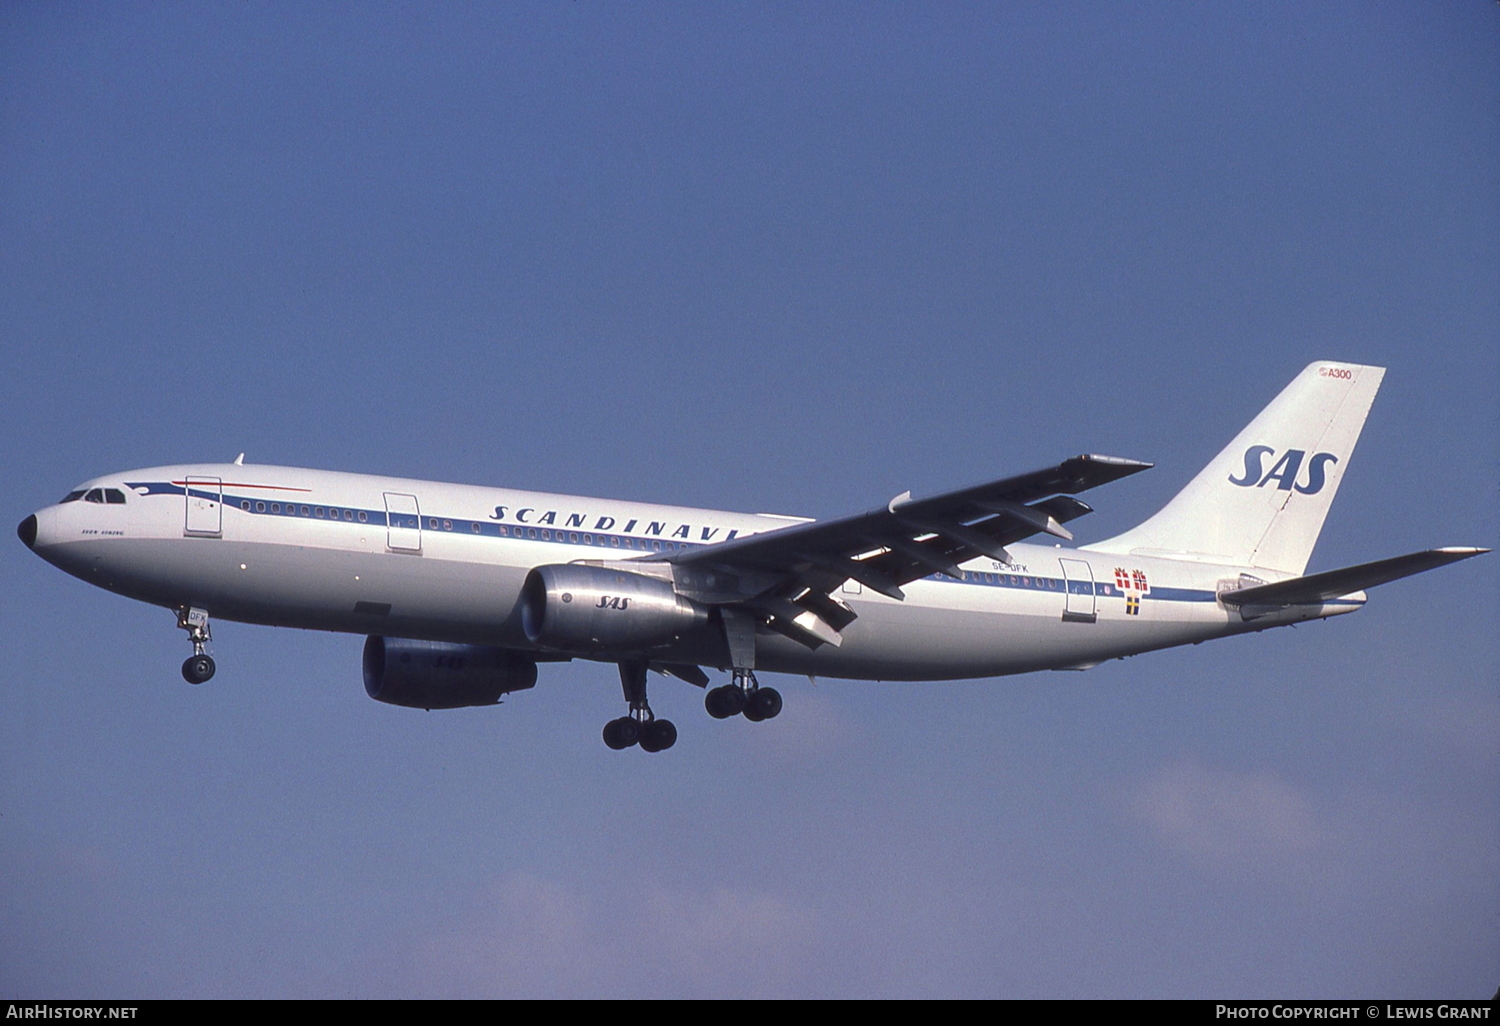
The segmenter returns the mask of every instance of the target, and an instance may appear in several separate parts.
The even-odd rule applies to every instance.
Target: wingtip
[[[1127,468],[1131,473],[1153,468],[1154,464],[1150,462],[1140,461],[1127,458],[1111,456],[1102,454],[1082,454],[1077,458],[1082,461],[1098,463],[1116,467]]]

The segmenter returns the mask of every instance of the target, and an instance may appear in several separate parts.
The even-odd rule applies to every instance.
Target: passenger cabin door
[[[393,551],[421,554],[421,517],[417,497],[409,494],[386,492],[384,496],[387,512],[388,534],[388,548]]]
[[[189,536],[208,537],[222,537],[222,484],[220,478],[187,476],[184,483],[185,507],[185,534]]]
[[[1060,561],[1065,580],[1066,595],[1062,621],[1069,622],[1095,623],[1097,619],[1095,585],[1090,564],[1085,561],[1065,558]]]

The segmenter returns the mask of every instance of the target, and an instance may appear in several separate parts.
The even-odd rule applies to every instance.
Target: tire
[[[206,682],[213,677],[216,671],[216,667],[213,659],[206,655],[195,655],[187,659],[182,665],[182,675],[189,684],[196,685]]]
[[[667,720],[656,720],[646,726],[640,743],[643,750],[654,752],[667,750],[675,744],[677,739],[677,731],[674,724]]]
[[[705,708],[714,719],[727,719],[740,713],[744,706],[744,692],[732,685],[725,685],[709,691],[705,697]]]
[[[751,697],[751,702],[755,707],[762,720],[775,718],[780,712],[783,705],[781,696],[777,690],[768,687],[758,689]]]
[[[603,739],[606,745],[613,750],[622,750],[636,744],[640,738],[638,723],[628,716],[607,722],[603,729]]]

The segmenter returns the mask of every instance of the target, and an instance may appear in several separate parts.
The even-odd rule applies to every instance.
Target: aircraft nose
[[[29,549],[34,548],[38,526],[37,517],[33,514],[27,517],[18,525],[17,532],[18,536]]]

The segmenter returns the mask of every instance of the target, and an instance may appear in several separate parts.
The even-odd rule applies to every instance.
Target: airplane
[[[194,650],[181,669],[191,685],[213,677],[210,618],[367,635],[361,669],[370,698],[427,710],[490,705],[536,685],[539,664],[580,659],[617,663],[628,713],[605,724],[603,739],[610,749],[666,750],[678,739],[675,725],[651,712],[646,681],[652,671],[700,686],[711,717],[767,721],[782,712],[782,695],[757,680],[755,671],[886,681],[988,678],[1047,669],[1090,669],[1104,660],[1354,612],[1366,603],[1365,589],[1489,551],[1481,548],[1439,548],[1308,575],[1305,568],[1384,374],[1384,368],[1319,360],[1309,365],[1164,508],[1123,535],[1075,548],[1066,524],[1092,511],[1078,494],[1150,468],[1149,463],[1096,454],[920,500],[905,493],[868,512],[828,522],[243,463],[163,466],[94,478],[20,522],[18,535],[40,558],[93,585],[174,611]],[[713,688],[704,666],[730,672],[729,682]]]

